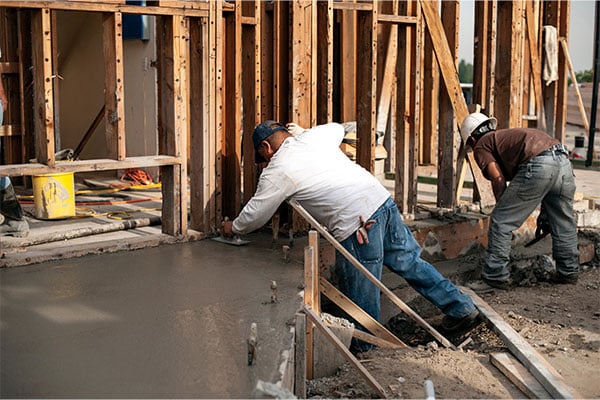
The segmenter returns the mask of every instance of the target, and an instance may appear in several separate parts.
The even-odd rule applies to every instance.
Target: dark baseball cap
[[[281,130],[288,131],[284,124],[271,120],[263,122],[256,126],[252,135],[253,144],[255,149],[255,160],[256,164],[261,163],[268,161],[258,153],[258,149],[261,143],[270,136],[274,133]]]

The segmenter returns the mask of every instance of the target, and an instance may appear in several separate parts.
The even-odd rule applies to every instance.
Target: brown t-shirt
[[[545,150],[560,142],[543,131],[530,128],[514,128],[510,129],[502,129],[490,132],[481,137],[477,142],[473,148],[475,160],[481,169],[485,177],[488,178],[486,169],[491,162],[495,162],[499,165],[504,176],[507,181],[511,181],[517,173],[519,166],[527,162]]]

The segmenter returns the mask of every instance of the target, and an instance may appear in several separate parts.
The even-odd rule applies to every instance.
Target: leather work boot
[[[28,235],[29,231],[29,226],[23,217],[23,211],[19,203],[12,185],[9,185],[6,189],[0,190],[0,214],[2,214],[3,220],[0,224],[0,236],[11,235],[17,237],[24,237]]]
[[[29,226],[26,220],[15,220],[6,218],[2,224],[0,224],[0,236],[4,236],[25,237],[29,234]]]

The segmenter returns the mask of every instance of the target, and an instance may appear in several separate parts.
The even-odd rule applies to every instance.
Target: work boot
[[[15,193],[14,188],[11,183],[6,189],[0,190],[0,212],[7,220],[11,219],[19,221],[23,219],[23,211]]]
[[[20,204],[17,199],[16,194],[12,185],[10,185],[5,189],[0,190],[0,213],[2,216],[2,221],[0,224],[0,236],[11,235],[17,237],[24,237],[28,235],[29,231],[29,226],[23,217],[23,211]]]
[[[475,308],[469,315],[462,317],[453,317],[446,315],[443,319],[441,324],[439,328],[442,333],[447,334],[463,333],[473,328],[478,324],[480,315],[479,311]]]
[[[4,222],[0,226],[0,236],[4,236],[25,237],[29,234],[29,226],[26,220],[16,220],[5,218]]]
[[[467,284],[467,287],[474,291],[476,293],[481,294],[490,293],[494,291],[494,289],[509,290],[513,282],[510,279],[506,280],[492,280],[483,278],[484,279],[473,282]]]
[[[556,272],[550,276],[550,280],[552,283],[561,284],[571,284],[575,285],[577,283],[578,279],[578,273],[567,275],[562,274],[558,272]]]

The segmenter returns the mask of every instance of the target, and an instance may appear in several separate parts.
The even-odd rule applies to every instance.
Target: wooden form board
[[[543,387],[523,365],[509,353],[492,353],[490,356],[491,363],[495,366],[506,376],[529,398],[547,399],[552,397],[550,395]]]
[[[471,290],[463,287],[461,290],[470,296],[474,303],[481,313],[483,317],[496,333],[500,336],[511,352],[529,371],[555,399],[562,399],[581,398],[583,397],[566,384],[558,372],[524,339],[507,323],[483,300]]]
[[[350,363],[375,391],[381,398],[387,398],[387,395],[385,391],[381,386],[366,369],[360,363],[344,345],[321,320],[321,318],[309,307],[305,305],[303,309],[304,312],[310,321],[324,334],[325,338],[333,344],[349,363]]]

